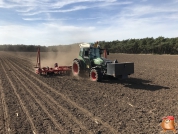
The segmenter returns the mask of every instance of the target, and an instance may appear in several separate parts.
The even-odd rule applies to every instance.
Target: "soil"
[[[0,133],[7,134],[66,134],[111,134],[156,134],[161,133],[162,129],[160,125],[163,117],[171,115],[175,117],[175,121],[178,125],[178,87],[177,83],[178,79],[178,72],[177,68],[178,64],[178,56],[164,55],[147,55],[125,54],[109,54],[108,59],[114,60],[116,59],[120,62],[134,62],[135,70],[134,74],[130,75],[128,79],[118,80],[105,80],[101,82],[93,82],[88,79],[90,78],[77,78],[73,76],[54,76],[46,77],[35,74],[34,69],[36,58],[36,53],[22,53],[0,52],[0,93],[1,97],[0,102]],[[42,59],[48,56],[44,53],[42,53]],[[170,130],[165,133],[172,133]],[[72,62],[74,57],[70,57]],[[55,61],[59,63],[61,61]]]

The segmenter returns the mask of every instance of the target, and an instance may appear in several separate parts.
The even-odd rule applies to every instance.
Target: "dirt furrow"
[[[88,81],[87,83],[85,79],[81,79],[79,80],[83,82],[79,83],[79,81],[75,81],[75,83],[69,79],[70,80],[65,80],[65,81],[60,87],[65,89],[62,89],[59,91],[67,95],[67,94],[72,96],[69,97],[71,98],[81,105],[93,112],[95,116],[101,118],[100,121],[104,122],[108,122],[109,125],[116,124],[118,124],[113,126],[116,130],[121,128],[122,124],[121,118],[119,121],[118,118],[114,118],[120,116],[121,113],[122,115],[122,112],[127,112],[125,111],[131,110],[133,111],[132,114],[124,118],[130,118],[130,116],[134,115],[135,109],[140,110],[142,110],[142,108],[137,106],[130,101],[128,97],[127,99],[126,96],[124,101],[123,96],[123,94],[116,94],[116,91],[113,90],[113,92],[109,91],[110,88],[105,86],[105,84],[101,83],[93,83]],[[54,79],[54,84],[51,83],[51,81],[45,81],[46,83],[51,85],[54,89],[55,87],[55,83],[58,83],[60,78],[61,77],[56,77],[56,79]],[[92,87],[97,87],[100,86],[101,88],[94,88]],[[86,103],[83,103],[83,100],[88,100],[84,102]],[[90,105],[91,101],[94,105]],[[42,78],[40,78],[44,80],[46,79]],[[80,83],[86,83],[86,84],[82,84]],[[62,80],[60,81],[63,82],[64,80]],[[115,90],[118,90],[116,87]],[[29,69],[29,71],[33,72]],[[127,108],[125,108],[126,106],[127,104]],[[111,114],[111,110],[112,108],[112,112]],[[148,112],[150,111],[148,110],[147,110]],[[97,120],[97,118],[94,119]],[[22,64],[25,65],[27,64]],[[92,86],[95,85],[97,86]],[[67,88],[64,87],[66,86]],[[79,87],[81,88],[76,88]],[[87,99],[86,97],[87,95]]]
[[[94,115],[98,117],[104,122],[106,122],[116,130],[120,132],[125,133],[129,132],[128,127],[129,129],[131,124],[135,129],[134,128],[133,132],[143,131],[142,130],[146,131],[143,127],[144,123],[143,122],[140,118],[145,120],[146,123],[148,127],[152,127],[153,130],[158,128],[156,127],[158,126],[152,126],[151,124],[159,121],[158,117],[158,113],[151,112],[154,106],[155,105],[152,105],[154,102],[149,103],[148,101],[146,106],[151,106],[149,107],[145,107],[145,105],[140,105],[139,101],[138,101],[137,97],[144,95],[144,96],[147,95],[147,91],[142,91],[126,89],[124,85],[115,83],[111,84],[105,83],[93,83],[82,78],[83,79],[78,80],[68,77],[45,78],[44,78],[40,76],[35,76],[42,80],[53,88],[55,89],[56,86],[58,86],[61,93],[68,97],[73,101],[89,111]],[[132,81],[129,82],[135,84],[136,80]],[[31,68],[25,68],[28,69],[33,73],[33,71],[29,69]],[[151,96],[147,96],[147,98],[151,97],[152,95]],[[63,84],[58,84],[59,82]],[[125,82],[121,81],[121,83]],[[127,92],[123,91],[126,90]],[[134,102],[137,101],[137,103]],[[81,84],[84,83],[86,84]]]
[[[7,73],[12,81],[29,113],[33,120],[36,129],[41,133],[48,133],[50,129],[54,134],[56,129],[55,126],[48,116],[34,99],[30,95],[26,90],[30,90],[48,111],[61,125],[64,120],[65,122],[64,126],[70,126],[69,130],[73,130],[73,128],[78,127],[74,130],[82,129],[82,126],[96,134],[105,134],[112,133],[112,130],[101,124],[97,119],[97,117],[107,124],[119,133],[150,134],[158,134],[162,129],[160,125],[162,117],[171,115],[175,117],[175,121],[177,124],[178,113],[175,111],[178,111],[177,80],[178,71],[177,70],[177,56],[167,55],[152,55],[118,54],[111,54],[107,57],[112,60],[116,59],[120,62],[133,61],[135,66],[135,73],[127,79],[118,81],[112,80],[113,81],[108,80],[97,83],[92,82],[87,78],[80,78],[65,76],[50,76],[44,77],[36,74],[34,69],[36,58],[36,53],[26,53],[0,52],[0,58],[2,54],[6,59],[12,63],[11,65],[15,74],[17,75],[18,79],[7,69]],[[16,112],[12,113],[14,109],[19,107],[17,98],[1,67],[0,68],[0,77],[2,77],[2,85],[4,93],[5,101],[10,119],[10,125],[12,124],[16,125],[18,124],[22,124],[22,118],[19,123],[11,123],[11,121],[15,121],[15,119],[11,119]],[[76,107],[59,94],[62,94],[80,107],[91,113],[92,118],[86,113]],[[41,53],[41,58],[45,59],[49,57],[48,53]],[[2,105],[0,100],[0,115],[4,116],[2,109]],[[46,63],[42,61],[42,65],[49,63],[51,59],[48,58],[49,62],[46,59]],[[18,81],[20,79],[22,83],[26,85],[27,89]],[[66,109],[68,113],[63,114]],[[76,118],[70,118],[71,115]],[[15,67],[18,71],[14,71]],[[23,119],[27,119],[25,115]],[[40,83],[41,81],[47,84]],[[70,119],[67,122],[66,119]],[[49,87],[53,89],[52,91]]]
[[[114,91],[114,88],[107,84],[103,83],[93,83],[88,80],[88,81],[85,79],[75,80],[75,83],[73,78],[63,77],[49,78],[45,78],[40,76],[36,76],[31,69],[27,67],[25,68],[32,72],[35,77],[37,77],[42,80],[53,88],[55,89],[57,85],[58,85],[60,92],[64,94],[69,97],[73,101],[86,109],[91,112],[95,116],[100,118],[102,122],[106,122],[116,130],[119,132],[124,131],[122,132],[128,132],[123,130],[123,128],[130,127],[129,124],[133,124],[133,123],[135,119],[133,118],[143,118],[142,111],[144,111],[144,118],[148,120],[149,122],[150,118],[150,115],[154,122],[155,115],[151,113],[151,115],[149,108],[145,113],[145,109],[142,108],[144,107],[137,106],[131,101],[129,100],[133,99],[128,96],[128,97],[122,93],[124,89],[121,89],[115,88],[116,91]],[[138,129],[136,130],[141,130],[143,123],[144,122],[138,121],[133,125]],[[130,114],[123,116],[122,117],[123,114],[128,112]],[[99,122],[96,117],[94,121]],[[128,126],[125,126],[127,122]],[[23,65],[28,65],[24,63]],[[62,84],[57,84],[60,82]],[[117,83],[116,86],[118,86]],[[81,84],[84,83],[86,84]],[[101,130],[103,129],[98,129]]]
[[[7,108],[7,106],[5,101],[5,97],[3,89],[1,85],[3,83],[1,81],[2,77],[0,80],[0,92],[1,96],[0,109],[3,114],[1,115],[0,116],[0,133],[5,133],[9,134],[10,133],[9,130],[9,123],[10,125],[9,118]],[[2,67],[2,63],[1,61],[1,65]],[[1,73],[0,75],[2,75]]]
[[[19,93],[22,98],[23,96],[23,101],[33,119],[32,123],[33,122],[35,125],[33,126],[37,129],[36,132],[34,130],[33,133],[41,133],[41,132],[45,133],[48,132],[44,130],[43,125],[48,125],[50,124],[51,126],[58,127],[56,128],[62,132],[65,132],[52,117],[38,99],[36,99],[34,94],[30,94],[31,92],[27,91],[32,89],[28,87],[25,84],[20,81],[19,76],[18,78],[14,72],[15,72],[12,67],[11,70],[12,68],[11,74],[11,78],[14,83],[16,83],[20,84],[20,87],[17,86],[19,85],[14,85],[15,88],[17,88],[17,92]],[[8,69],[9,65],[6,64],[8,63],[4,63]],[[48,117],[51,118],[52,121],[50,121],[49,121]],[[50,126],[46,129],[51,129]],[[52,122],[53,120],[54,124],[55,125],[51,125],[53,124]],[[60,132],[56,132],[56,129],[54,132],[58,133]],[[48,120],[46,121],[44,123],[44,120]],[[52,130],[47,130],[50,131]],[[39,117],[41,118],[38,118]]]
[[[30,71],[31,73],[31,70],[29,68],[25,67],[26,70],[25,70],[20,67],[19,68],[19,64],[15,63],[13,59],[12,61],[14,66],[18,68],[22,72],[25,74],[26,73],[28,73],[27,76],[29,77],[33,77],[31,78],[35,79],[35,82],[42,83],[44,83],[41,85],[43,85],[52,91],[54,92],[52,93],[54,93],[62,98],[84,113],[91,118],[93,123],[94,121],[94,124],[98,124],[97,123],[101,125],[101,123],[103,127],[108,128],[109,131],[115,133],[117,133],[117,131],[111,126],[107,123],[101,120],[101,119],[94,115],[92,113],[80,106],[76,103],[71,100],[59,92],[58,92],[53,88],[52,88],[42,81],[38,79],[37,79],[35,74],[30,74],[27,72]],[[105,128],[104,131],[107,131]],[[91,126],[92,127],[93,127],[92,123]],[[75,111],[70,111],[73,112]],[[28,71],[26,71],[27,69]],[[94,127],[96,127],[95,125]]]
[[[13,82],[12,83],[11,75],[7,72],[10,70],[5,70],[8,68],[4,67],[4,62],[1,61],[2,75],[0,76],[4,77],[1,79],[5,80],[3,82],[4,94],[5,101],[7,105],[6,114],[8,114],[8,119],[6,119],[8,122],[8,127],[6,131],[9,131],[6,133],[19,133],[23,132],[28,133],[33,133],[30,127],[31,123],[30,125],[28,121],[27,122],[26,112],[23,105],[19,105],[23,103],[22,102],[18,94],[17,93],[16,89]],[[34,130],[35,132],[35,127]]]
[[[84,130],[86,130],[82,133],[86,134],[84,133],[90,133],[90,131],[87,131],[86,127],[82,125],[82,123],[75,118],[77,117],[75,117],[66,109],[59,105],[57,101],[55,101],[55,99],[51,98],[53,97],[44,92],[44,87],[43,90],[32,81],[25,76],[24,78],[24,74],[23,74],[18,70],[14,68],[13,69],[15,73],[16,71],[16,77],[23,86],[27,89],[27,86],[29,89],[30,85],[32,88],[29,90],[27,91],[31,91],[35,92],[33,93],[32,92],[29,94],[33,94],[36,93],[35,94],[39,96],[36,96],[36,97],[43,101],[45,104],[53,110],[56,110],[51,112],[55,115],[55,118],[57,114],[59,116],[57,117],[62,117],[62,118],[66,117],[66,119],[62,122],[65,122],[65,124],[68,124],[66,129],[68,129],[69,132],[69,129],[73,128],[73,130],[71,130],[71,131],[75,130],[75,126],[77,129],[78,127],[81,134],[82,132],[82,130],[80,130],[80,128]],[[77,123],[80,126],[76,126],[75,124],[72,124],[73,121]],[[17,76],[18,74],[19,76],[19,77]],[[25,85],[23,84],[24,82],[25,84]]]
[[[11,84],[15,94],[16,95],[23,110],[23,111],[26,115],[30,123],[31,128],[33,132],[33,133],[37,133],[37,131],[33,123],[32,118],[31,118],[29,113],[24,104],[23,103],[23,102],[21,98],[17,92],[17,91],[12,81],[9,77],[10,76],[6,75],[10,83]],[[6,71],[4,67],[2,67],[4,71],[5,73]],[[8,67],[10,66],[6,66],[6,70]],[[20,83],[20,80],[19,81]]]

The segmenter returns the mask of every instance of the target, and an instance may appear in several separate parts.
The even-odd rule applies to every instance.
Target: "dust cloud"
[[[41,67],[54,67],[54,64],[57,63],[58,63],[58,66],[72,66],[73,59],[78,57],[79,51],[80,51],[79,44],[74,44],[76,45],[72,45],[62,46],[64,47],[58,46],[57,48],[57,52],[44,52],[46,53],[41,52]]]

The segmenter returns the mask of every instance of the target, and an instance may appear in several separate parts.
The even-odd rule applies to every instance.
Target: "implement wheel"
[[[100,69],[91,69],[90,74],[90,80],[93,81],[98,82],[102,81],[102,75]]]

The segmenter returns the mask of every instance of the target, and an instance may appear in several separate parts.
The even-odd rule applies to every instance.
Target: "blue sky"
[[[160,36],[167,37],[178,37],[178,0],[116,0],[0,0],[0,44],[10,44],[43,45],[49,46],[50,45],[69,44],[83,42],[108,41],[129,39],[132,38],[140,38],[153,37],[155,38]]]

